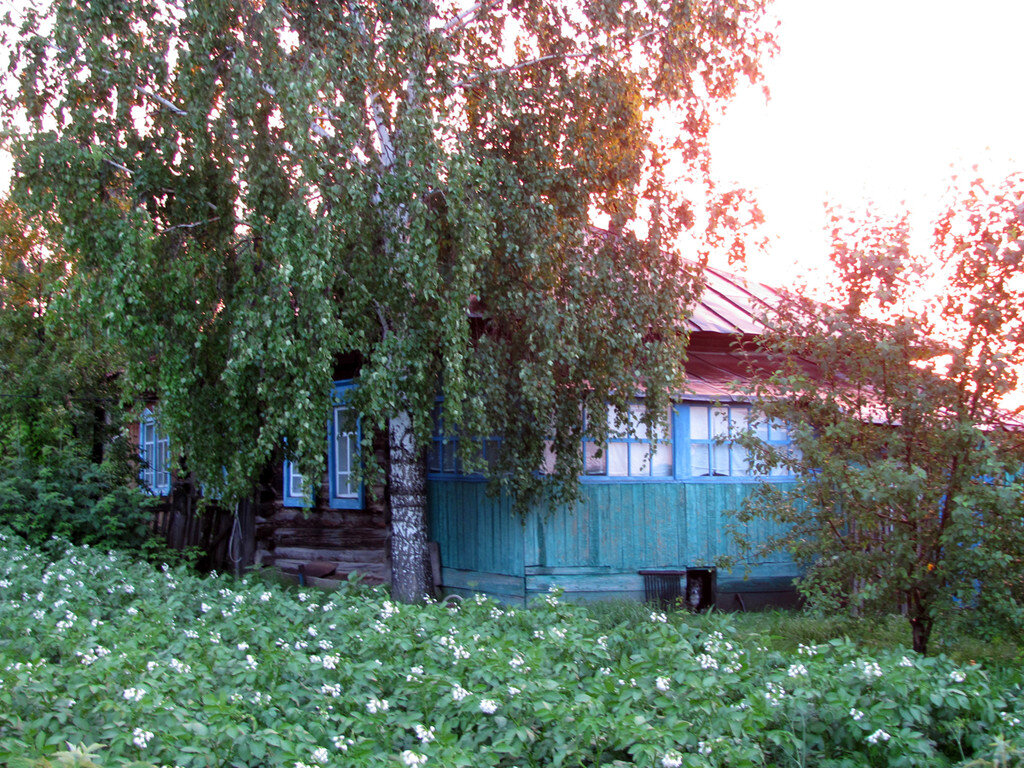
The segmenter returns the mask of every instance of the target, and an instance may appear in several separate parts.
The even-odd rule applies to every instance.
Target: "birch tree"
[[[60,236],[85,282],[82,316],[98,317],[131,357],[125,377],[133,388],[157,393],[171,439],[200,479],[228,499],[249,493],[260,468],[286,452],[311,477],[323,469],[323,425],[335,362],[347,354],[361,363],[353,404],[363,414],[364,442],[388,431],[395,594],[412,601],[422,593],[425,536],[423,448],[439,396],[446,428],[459,435],[467,466],[480,459],[473,438],[500,437],[490,474],[518,499],[572,499],[581,465],[578,447],[589,405],[588,431],[600,440],[607,430],[607,401],[621,413],[640,390],[652,423],[681,379],[686,338],[685,312],[699,281],[674,248],[680,233],[704,220],[699,206],[729,200],[711,186],[707,137],[713,115],[743,79],[756,82],[774,40],[763,24],[764,0],[700,0],[696,2],[487,0],[476,4],[399,0],[209,0],[200,4],[142,0],[54,1],[5,28],[18,87],[4,111],[27,121],[8,135],[17,160],[16,193],[25,206],[60,221]],[[555,473],[539,476],[546,446],[555,453]],[[595,237],[590,223],[607,220],[611,236]]]

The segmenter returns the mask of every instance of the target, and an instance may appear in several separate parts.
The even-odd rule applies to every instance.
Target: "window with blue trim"
[[[791,444],[788,426],[753,417],[750,405],[707,405],[688,404],[687,411],[689,426],[689,477],[751,477],[755,475],[748,451],[734,439],[752,426],[757,437],[774,447],[783,448]],[[777,467],[772,470],[772,476],[784,476],[788,474],[784,468]]]
[[[609,435],[607,445],[603,446],[590,439],[584,439],[584,476],[631,477],[673,477],[672,416],[671,408],[664,423],[657,425],[655,431],[649,432],[647,425],[642,422],[644,411],[643,405],[635,404],[630,406],[625,422],[619,420],[611,406],[608,411]]]
[[[462,460],[459,456],[459,437],[446,433],[441,406],[439,405],[434,408],[432,437],[427,453],[428,472],[435,474],[451,474],[460,475],[465,474]],[[496,466],[501,448],[501,440],[497,438],[489,438],[485,440],[474,439],[473,444],[481,464],[492,468]]]
[[[146,410],[143,414],[139,427],[139,455],[142,466],[140,474],[140,481],[152,494],[164,496],[170,493],[170,463],[169,440],[151,411]]]
[[[338,509],[361,509],[363,502],[363,486],[355,479],[361,438],[361,425],[353,409],[346,404],[346,393],[353,385],[349,382],[337,382],[334,387],[333,404],[327,425],[328,491],[328,507]],[[283,498],[285,506],[311,506],[313,490],[293,462],[285,460]]]

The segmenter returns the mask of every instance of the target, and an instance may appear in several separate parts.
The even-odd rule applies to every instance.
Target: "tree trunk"
[[[427,570],[426,487],[425,465],[413,431],[411,415],[403,411],[389,421],[389,460],[388,481],[391,517],[391,585],[393,597],[401,603],[421,603],[428,594]]]
[[[909,609],[909,619],[912,631],[912,642],[913,650],[923,655],[927,654],[927,647],[933,622],[920,596],[912,592],[908,595]]]

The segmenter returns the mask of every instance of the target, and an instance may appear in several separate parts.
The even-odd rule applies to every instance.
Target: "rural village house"
[[[612,439],[604,452],[588,440],[580,447],[586,457],[581,498],[575,508],[532,508],[524,519],[513,513],[510,499],[487,495],[485,478],[461,473],[453,441],[437,430],[428,451],[428,511],[435,586],[445,593],[468,594],[481,592],[502,600],[519,603],[559,586],[571,598],[644,597],[646,570],[648,597],[674,585],[699,584],[705,593],[692,599],[701,606],[714,599],[720,607],[752,607],[793,602],[796,565],[783,554],[717,573],[711,568],[721,556],[739,554],[728,529],[730,510],[737,509],[759,479],[751,476],[743,449],[728,440],[729,430],[743,427],[750,407],[741,395],[747,375],[736,344],[752,345],[761,329],[756,317],[781,297],[772,289],[708,267],[705,290],[690,319],[686,390],[674,402],[667,432],[653,441],[641,429],[636,436]],[[334,406],[327,422],[328,471],[314,510],[302,510],[308,482],[286,461],[268,470],[259,500],[204,526],[184,518],[193,506],[172,499],[159,523],[173,543],[194,542],[222,552],[221,563],[260,563],[301,575],[302,579],[340,578],[354,572],[375,583],[389,579],[389,524],[384,488],[365,487],[353,479],[360,425],[345,404],[345,394],[357,372],[357,362],[339,366]],[[169,465],[168,443],[149,411],[138,428],[143,482],[155,495],[177,497]],[[761,426],[761,438],[783,446],[789,440],[785,428]],[[772,534],[770,522],[746,523],[746,533],[758,541]]]

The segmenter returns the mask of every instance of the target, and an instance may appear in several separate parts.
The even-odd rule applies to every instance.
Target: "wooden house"
[[[679,395],[671,412],[669,434],[661,435],[656,448],[642,437],[613,440],[603,453],[584,440],[585,470],[580,501],[571,508],[532,508],[524,519],[513,514],[510,499],[488,496],[484,478],[460,475],[439,446],[431,454],[428,477],[430,534],[440,553],[440,584],[447,593],[482,592],[506,601],[522,602],[556,587],[575,599],[632,598],[671,595],[676,584],[681,593],[701,584],[705,595],[684,594],[685,598],[706,606],[711,596],[721,608],[793,604],[796,598],[792,583],[798,567],[784,555],[741,565],[731,571],[712,570],[719,557],[739,554],[730,532],[730,510],[737,509],[759,480],[751,475],[743,449],[727,439],[729,430],[745,425],[750,406],[742,394],[747,377],[737,344],[753,348],[761,327],[757,318],[781,296],[773,289],[709,267],[706,288],[690,319],[686,391]],[[758,542],[773,533],[770,522],[746,523],[746,533]],[[788,443],[787,430],[762,427],[762,438],[778,444]],[[786,477],[774,477],[770,482],[788,482]]]
[[[556,586],[577,599],[636,598],[702,587],[701,605],[713,597],[720,607],[753,607],[794,602],[795,565],[784,557],[745,564],[730,572],[712,569],[720,556],[737,554],[729,529],[729,511],[737,508],[759,479],[751,476],[743,449],[728,440],[728,432],[744,423],[750,407],[742,395],[746,378],[737,343],[753,347],[760,328],[757,317],[781,297],[774,289],[708,268],[704,294],[691,315],[686,391],[678,395],[670,415],[668,431],[653,442],[644,434],[612,440],[605,450],[583,440],[585,465],[580,502],[570,508],[532,508],[524,518],[513,513],[510,499],[488,495],[484,477],[460,473],[453,445],[438,434],[428,452],[429,529],[436,586],[445,593],[466,594],[481,592],[508,602],[523,602]],[[328,420],[328,469],[315,510],[302,510],[306,481],[286,462],[268,470],[262,495],[251,511],[251,539],[256,543],[245,559],[302,575],[304,579],[341,578],[355,571],[374,583],[389,580],[389,520],[383,488],[364,488],[352,481],[358,435],[344,398],[357,367],[339,367],[334,406]],[[159,494],[171,489],[166,467],[158,465],[168,454],[155,427],[143,427],[142,449],[148,463],[144,480]],[[763,438],[785,444],[786,431],[764,428]],[[769,523],[747,524],[755,538],[770,535]]]

